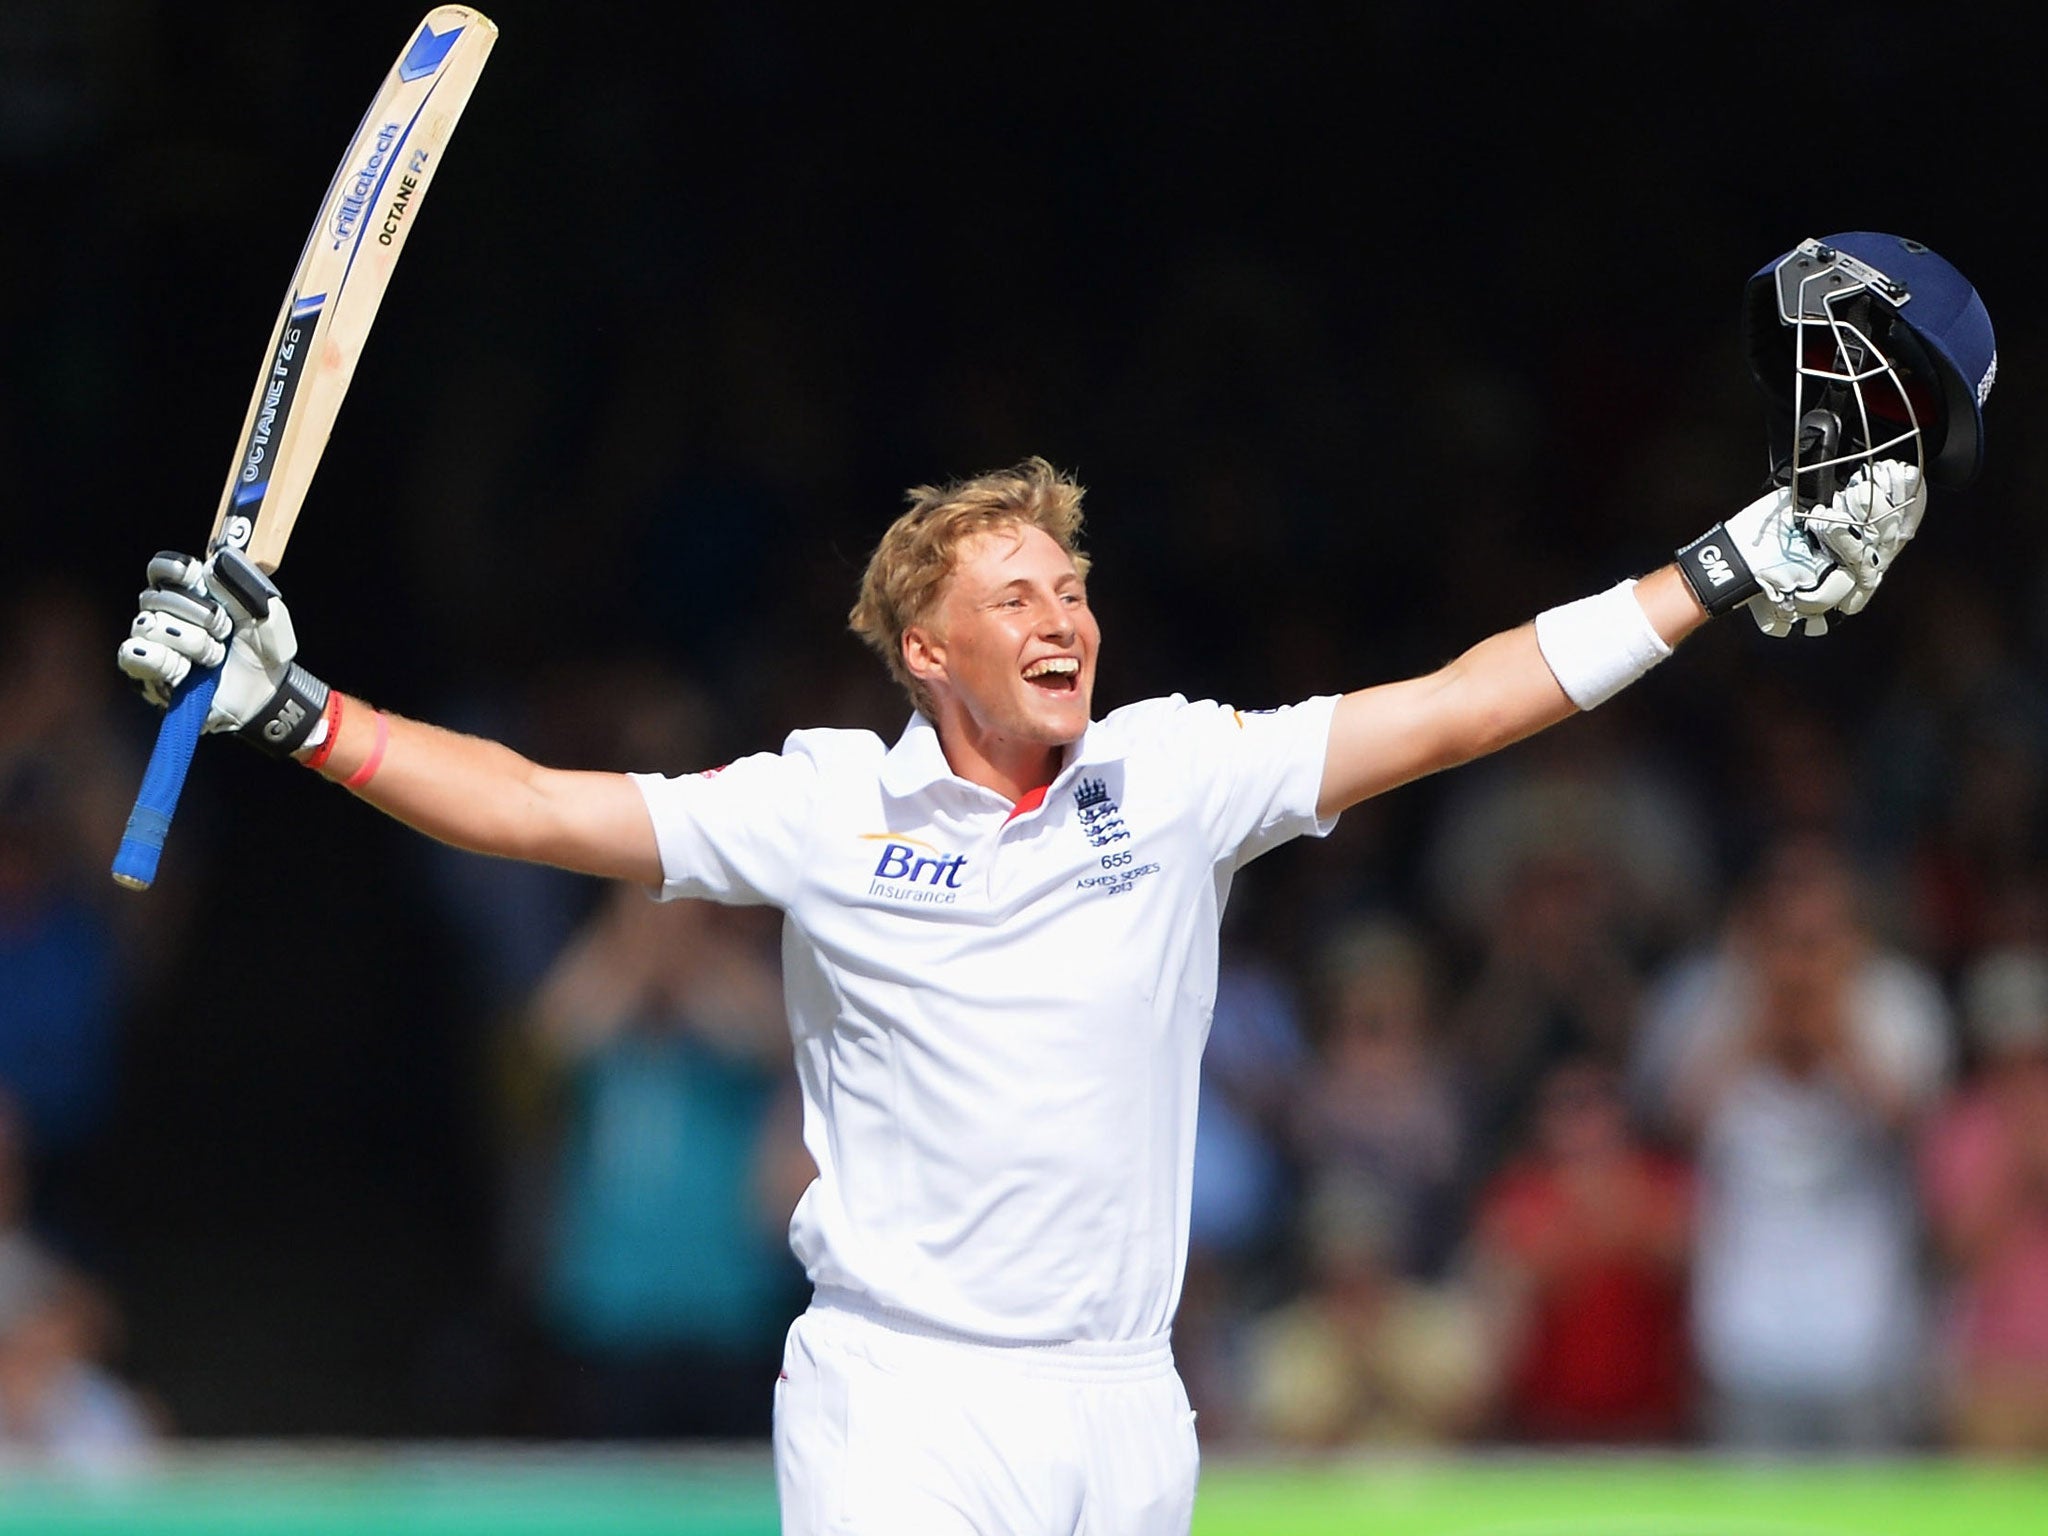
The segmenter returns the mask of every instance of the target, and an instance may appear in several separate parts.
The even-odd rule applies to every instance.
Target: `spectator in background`
[[[1575,730],[1538,737],[1450,784],[1440,827],[1428,846],[1421,875],[1433,905],[1447,923],[1468,934],[1492,929],[1515,902],[1519,871],[1528,864],[1554,860],[1586,866],[1597,878],[1606,928],[1630,953],[1659,951],[1691,936],[1709,905],[1716,880],[1709,823],[1693,795],[1647,759],[1626,729],[1629,715],[1596,711],[1575,722]]]
[[[1649,1073],[1675,1123],[1698,1146],[1699,1214],[1695,1237],[1693,1328],[1713,1433],[1723,1443],[1749,1448],[1874,1449],[1902,1444],[1919,1426],[1925,1329],[1917,1266],[1919,1230],[1905,1156],[1919,1119],[1944,1082],[1947,1066],[1947,1011],[1939,987],[1925,969],[1876,943],[1859,913],[1857,884],[1837,847],[1803,836],[1771,849],[1714,956],[1681,968],[1652,1011],[1643,1046],[1670,1074]]]
[[[1414,931],[1388,918],[1358,919],[1335,933],[1319,955],[1314,1022],[1316,1069],[1302,1082],[1296,1116],[1297,1150],[1304,1167],[1370,1186],[1386,1210],[1385,1257],[1396,1274],[1419,1276],[1439,1273],[1460,1236],[1459,1192],[1467,1152],[1467,1132],[1452,1078],[1441,1057],[1435,981],[1430,954]]]
[[[85,898],[68,863],[61,827],[64,793],[55,763],[31,756],[0,760],[0,1085],[16,1099],[38,1157],[61,1157],[78,1149],[103,1122],[112,1091],[122,976],[116,935],[105,914]]]
[[[2010,616],[1986,601],[1974,580],[1937,569],[1901,617],[1912,624],[1889,694],[1866,714],[1855,794],[1843,803],[1861,812],[1857,844],[1883,860],[1908,909],[1917,949],[1950,975],[1980,949],[2013,937],[1995,932],[1998,914],[2017,892],[2037,883],[2048,836],[2048,691],[2012,648]]]
[[[2014,948],[1983,956],[1967,972],[1963,994],[1965,1018],[1978,1063],[1975,1079],[1943,1107],[1923,1139],[1921,1168],[1926,1209],[1949,1277],[1944,1344],[1946,1428],[1952,1442],[1965,1450],[2048,1455],[2048,952]]]
[[[1283,1128],[1298,1112],[1306,1053],[1292,980],[1245,931],[1245,915],[1255,904],[1245,899],[1234,903],[1226,920],[1214,1009],[1198,1090],[1196,1142],[1191,1191],[1189,1255],[1180,1304],[1173,1321],[1175,1357],[1193,1407],[1202,1414],[1205,1443],[1220,1443],[1236,1434],[1241,1323],[1246,1314],[1276,1299],[1268,1290],[1296,1191],[1285,1154]]]
[[[1506,898],[1490,917],[1476,975],[1452,1012],[1461,1079],[1470,1087],[1477,1162],[1483,1167],[1496,1165],[1527,1132],[1535,1110],[1535,1089],[1551,1067],[1584,1056],[1619,1059],[1626,1051],[1638,994],[1638,977],[1609,917],[1620,898],[1598,859],[1584,851],[1561,847],[1527,857],[1516,867]]]
[[[1477,1164],[1496,1165],[1527,1134],[1535,1086],[1551,1066],[1586,1055],[1621,1060],[1633,1026],[1640,978],[1648,961],[1690,935],[1713,888],[1713,865],[1702,819],[1690,798],[1618,735],[1625,717],[1593,713],[1579,730],[1533,741],[1469,786],[1456,785],[1423,871],[1436,907],[1475,956],[1473,978],[1450,1010],[1462,1078],[1471,1095]]]
[[[145,1456],[159,1434],[150,1410],[100,1364],[115,1328],[112,1308],[96,1287],[66,1264],[28,1229],[20,1119],[12,1105],[0,1097],[0,1452],[19,1451],[69,1470],[108,1471],[132,1465]]]
[[[1343,1171],[1326,1174],[1313,1186],[1301,1210],[1308,1284],[1300,1297],[1254,1323],[1247,1353],[1246,1409],[1256,1433],[1269,1442],[1308,1448],[1325,1448],[1371,1442],[1411,1445],[1452,1442],[1473,1433],[1485,1419],[1493,1389],[1492,1356],[1479,1310],[1457,1290],[1403,1280],[1392,1263],[1401,1246],[1399,1220],[1374,1181]]]
[[[658,904],[624,886],[617,888],[546,975],[530,1009],[531,1027],[559,1070],[565,1122],[543,1285],[545,1319],[568,1355],[568,1432],[604,1438],[764,1436],[783,1334],[802,1304],[800,1280],[769,1217],[763,1138],[788,1064],[773,920],[756,911],[689,902]]]
[[[12,1095],[25,1127],[27,1154],[39,1168],[38,1197],[56,1204],[62,1225],[78,1224],[65,1184],[72,1163],[105,1121],[113,1094],[118,1028],[127,956],[110,907],[106,863],[126,813],[128,755],[116,749],[103,707],[110,694],[89,662],[100,621],[76,594],[53,586],[22,598],[16,628],[0,648],[0,1089]]]
[[[1473,1243],[1476,1272],[1492,1301],[1505,1359],[1501,1425],[1512,1438],[1572,1442],[1669,1441],[1688,1428],[1691,1403],[1684,1295],[1692,1219],[1688,1172],[1678,1161],[1645,1148],[1632,1135],[1614,1071],[1596,1060],[1580,1059],[1553,1068],[1538,1089],[1533,1132],[1528,1149],[1489,1181],[1480,1202]]]
[[[1191,1207],[1191,1244],[1229,1265],[1244,1261],[1274,1241],[1291,1191],[1276,1129],[1296,1112],[1306,1054],[1295,991],[1287,974],[1240,940],[1224,947],[1198,1099],[1198,1129]]]

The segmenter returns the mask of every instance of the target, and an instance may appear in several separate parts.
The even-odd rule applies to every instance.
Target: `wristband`
[[[376,711],[376,734],[370,753],[362,764],[343,781],[344,788],[359,790],[369,783],[380,767],[388,744],[389,730],[388,717],[381,711]]]
[[[322,768],[332,753],[338,740],[343,710],[343,695],[338,691],[331,691],[321,722],[310,739],[314,742],[313,748],[302,761],[305,766],[316,771]]]
[[[293,662],[270,699],[235,732],[237,736],[274,757],[289,757],[303,745],[325,713],[330,694],[328,686]]]
[[[1605,592],[1541,612],[1533,622],[1540,652],[1562,688],[1580,710],[1589,710],[1613,696],[1671,654],[1671,647],[1653,627],[1634,594],[1635,581],[1630,578]]]
[[[1706,533],[1675,552],[1676,563],[1709,616],[1717,616],[1739,606],[1763,589],[1724,523],[1717,523]]]

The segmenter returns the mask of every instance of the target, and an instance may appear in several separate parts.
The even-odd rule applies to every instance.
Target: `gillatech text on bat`
[[[379,173],[402,132],[399,124],[392,122],[380,127],[372,152],[364,164],[354,175],[336,208],[333,248],[338,250],[349,243],[370,197],[378,185]]]

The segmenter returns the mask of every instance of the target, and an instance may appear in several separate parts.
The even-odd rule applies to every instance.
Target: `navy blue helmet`
[[[1952,265],[1921,243],[1885,233],[1848,232],[1806,241],[1760,269],[1746,289],[1743,321],[1744,345],[1753,377],[1769,403],[1774,475],[1809,503],[1824,501],[1867,459],[1892,458],[1916,463],[1933,483],[1960,487],[1975,477],[1983,458],[1983,406],[1996,376],[1996,347],[1989,315],[1975,290]]]

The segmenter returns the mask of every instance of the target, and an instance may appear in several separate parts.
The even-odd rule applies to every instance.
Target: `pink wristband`
[[[376,734],[370,753],[360,767],[343,781],[344,787],[354,790],[362,788],[368,784],[380,767],[388,744],[389,726],[388,717],[381,711],[376,711]]]

